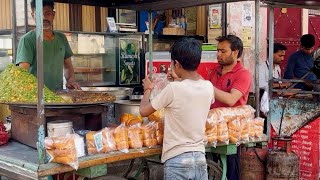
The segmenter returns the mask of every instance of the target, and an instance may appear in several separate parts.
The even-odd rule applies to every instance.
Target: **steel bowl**
[[[119,122],[120,124],[120,119],[121,115],[125,113],[129,113],[135,115],[135,116],[140,115],[139,109],[140,105],[140,101],[121,100],[120,100],[114,102],[115,106],[115,116],[116,122]],[[148,119],[147,118],[143,118],[144,122],[147,122]]]
[[[111,95],[116,96],[117,101],[118,100],[129,99],[127,98],[131,95],[132,89],[133,88],[121,87],[82,87],[80,88],[84,91],[91,92],[105,92],[110,94]]]

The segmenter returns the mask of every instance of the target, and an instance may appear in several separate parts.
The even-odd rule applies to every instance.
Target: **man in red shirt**
[[[216,39],[218,42],[217,55],[217,59],[220,66],[218,66],[210,71],[208,75],[208,80],[211,81],[214,86],[214,93],[215,101],[210,108],[225,107],[233,107],[241,105],[245,105],[247,102],[250,89],[252,81],[252,77],[249,71],[243,67],[241,63],[238,59],[242,56],[243,48],[243,44],[240,38],[231,34],[226,36],[221,36]],[[240,167],[239,148],[238,150],[238,154],[234,155],[227,156],[227,176],[228,180],[240,180]]]

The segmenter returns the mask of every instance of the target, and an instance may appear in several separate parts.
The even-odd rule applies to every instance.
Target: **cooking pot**
[[[121,115],[125,113],[129,113],[135,115],[135,116],[140,115],[139,111],[140,101],[121,100],[120,100],[118,100],[114,102],[115,106],[115,119],[117,123],[120,123],[120,119]],[[144,122],[148,121],[147,117],[146,117],[142,119],[144,120]]]
[[[82,87],[80,88],[84,91],[91,92],[105,92],[110,94],[111,95],[116,96],[117,101],[118,100],[129,99],[127,98],[131,95],[132,89],[133,88],[119,87]]]

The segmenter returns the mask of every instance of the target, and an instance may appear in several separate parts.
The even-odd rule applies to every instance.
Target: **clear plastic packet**
[[[235,107],[235,113],[236,113],[238,118],[242,119],[247,118],[253,118],[254,116],[255,109],[249,105],[243,105],[241,106]]]
[[[217,136],[218,132],[217,121],[218,117],[216,113],[214,113],[211,111],[209,111],[208,116],[206,122],[206,130],[205,132],[206,136],[206,140],[208,144],[214,147],[216,147],[217,143]]]
[[[223,144],[229,144],[229,138],[227,122],[225,121],[223,117],[218,117],[217,130],[217,142]]]
[[[240,142],[243,143],[248,143],[250,139],[249,136],[249,130],[251,119],[252,118],[242,118],[240,121],[241,129],[241,133]]]
[[[78,135],[72,134],[62,137],[46,137],[45,140],[45,146],[47,154],[47,159],[49,163],[52,162],[68,165],[77,170],[79,166],[77,154],[76,145],[76,136]]]
[[[111,152],[117,150],[117,148],[115,140],[113,135],[114,131],[114,129],[106,127],[107,128],[104,128],[102,132],[103,134],[103,143],[104,147],[102,152],[106,153]]]
[[[141,125],[141,131],[143,143],[144,148],[145,147],[151,148],[155,147],[158,143],[157,139],[156,134],[155,122],[149,122],[149,123]]]
[[[263,134],[264,124],[265,119],[260,117],[258,117],[253,120],[255,134],[255,138],[258,138],[259,140],[261,139]]]
[[[241,130],[240,121],[238,119],[234,119],[236,120],[230,121],[228,123],[228,128],[229,142],[234,143],[238,145],[240,144]]]
[[[114,139],[116,143],[117,150],[122,151],[120,152],[128,153],[129,151],[128,133],[128,129],[125,125],[124,122],[117,127],[115,128],[113,133],[114,137]]]
[[[167,78],[167,74],[163,73],[156,73],[152,75],[152,81],[154,84],[155,85],[152,91],[151,92],[150,99],[152,99],[156,97],[167,85],[168,83],[169,85],[169,82]]]
[[[156,135],[157,143],[158,145],[162,145],[163,144],[164,130],[164,122],[165,121],[162,120],[155,122],[154,126],[155,124]]]
[[[141,130],[139,126],[137,125],[133,125],[129,127],[128,128],[128,133],[129,143],[129,147],[133,149],[141,149],[143,147],[143,143],[141,137],[142,137],[141,134]]]
[[[153,113],[152,114],[148,116],[148,120],[150,121],[154,121],[158,122],[159,121],[163,121],[164,119],[164,109],[160,109],[162,110],[158,110]]]

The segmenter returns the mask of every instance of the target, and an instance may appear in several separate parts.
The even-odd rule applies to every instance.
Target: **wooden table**
[[[0,146],[0,176],[4,176],[15,179],[27,180],[30,179],[47,179],[48,176],[66,172],[74,171],[74,169],[69,166],[55,163],[42,164],[38,164],[37,155],[37,151],[30,147],[26,146],[14,141],[10,141],[9,143],[3,146]],[[148,157],[161,154],[161,146],[152,149],[144,148],[143,147],[143,151],[139,150],[129,150],[129,153],[125,153],[118,151],[110,153],[104,154],[89,155],[84,157],[79,158],[79,169],[82,169],[115,162],[126,160],[139,158]],[[210,152],[220,154],[221,159],[223,164],[223,174],[222,179],[225,179],[227,166],[226,159],[226,155],[237,154],[237,144],[232,144],[226,145],[218,144],[217,147],[213,147],[209,146],[206,147],[206,152]],[[246,146],[252,147],[257,145],[257,143],[266,143],[266,139],[264,140],[259,140],[253,142],[249,142]]]

